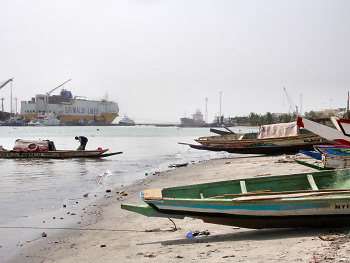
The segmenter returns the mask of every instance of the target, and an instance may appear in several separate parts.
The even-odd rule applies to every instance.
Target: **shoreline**
[[[52,235],[50,229],[44,231],[49,235],[19,249],[7,262],[11,263],[20,262],[117,262],[149,262],[151,257],[158,261],[177,262],[228,262],[232,261],[261,262],[273,261],[288,262],[316,262],[315,257],[321,257],[326,253],[330,253],[325,246],[331,243],[324,241],[318,236],[330,234],[330,229],[264,229],[260,230],[239,228],[205,223],[197,219],[185,218],[184,220],[173,219],[178,231],[173,231],[174,224],[166,218],[149,218],[120,209],[120,203],[143,203],[139,196],[140,191],[146,189],[170,187],[176,186],[259,176],[297,173],[316,171],[310,168],[299,165],[294,162],[294,155],[272,156],[256,156],[241,155],[234,158],[217,159],[196,163],[191,165],[153,174],[142,180],[135,181],[132,185],[112,190],[106,189],[105,196],[93,201],[84,211],[87,217],[84,224],[72,226]],[[196,231],[208,230],[211,234],[207,237],[187,239],[186,235],[189,230]],[[341,252],[341,256],[350,262],[350,258],[345,247]]]

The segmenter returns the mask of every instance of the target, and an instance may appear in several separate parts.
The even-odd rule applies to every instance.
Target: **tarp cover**
[[[263,125],[259,128],[258,139],[272,138],[285,137],[295,136],[299,135],[299,126],[297,126],[296,122],[292,122],[290,123],[284,123],[267,125]]]
[[[52,150],[52,151],[56,150],[54,143],[54,142],[47,140],[29,140],[17,139],[13,148],[14,151],[47,151]]]

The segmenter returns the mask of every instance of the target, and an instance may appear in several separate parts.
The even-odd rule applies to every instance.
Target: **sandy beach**
[[[349,229],[264,229],[260,230],[248,229],[204,223],[200,220],[188,218],[181,220],[173,220],[178,230],[174,231],[174,225],[170,220],[163,218],[149,218],[120,209],[120,203],[130,203],[143,204],[138,194],[141,190],[251,177],[314,171],[313,169],[299,165],[294,162],[295,155],[284,155],[282,156],[243,156],[236,158],[211,160],[164,172],[157,172],[130,186],[120,189],[104,189],[100,196],[96,196],[96,202],[85,208],[81,215],[76,215],[76,220],[71,227],[61,230],[59,234],[53,234],[53,229],[38,229],[38,237],[45,233],[47,237],[42,237],[19,248],[15,255],[6,262],[143,262],[350,262],[348,236]],[[189,230],[196,231],[208,230],[211,235],[195,238],[185,238]]]

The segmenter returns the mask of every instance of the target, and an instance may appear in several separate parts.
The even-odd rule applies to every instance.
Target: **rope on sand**
[[[111,229],[91,228],[76,228],[52,227],[39,227],[11,226],[0,226],[0,229],[31,229],[50,230],[65,230],[84,231],[100,231],[119,232],[157,232],[166,231],[166,232],[170,231],[172,232],[177,230],[176,228],[174,229],[175,228],[168,230],[161,230],[157,228],[157,229],[148,230],[144,230],[124,229]]]

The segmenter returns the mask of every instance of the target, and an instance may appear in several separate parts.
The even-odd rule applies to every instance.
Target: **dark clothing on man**
[[[80,141],[80,145],[77,150],[85,150],[85,147],[88,141],[88,139],[86,137],[82,136],[76,136],[75,139]]]

